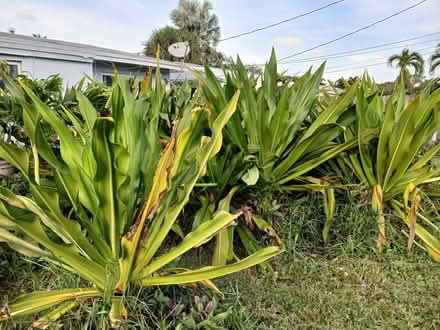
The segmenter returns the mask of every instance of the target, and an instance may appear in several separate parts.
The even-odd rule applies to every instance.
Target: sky
[[[169,16],[172,9],[177,8],[178,0],[149,1],[145,0],[82,0],[70,1],[48,0],[0,0],[0,31],[7,31],[8,27],[14,27],[17,34],[29,35],[39,33],[48,38],[89,44],[131,52],[141,52],[142,42],[147,39],[153,31],[171,23]],[[217,49],[234,58],[238,54],[246,64],[261,64],[267,61],[274,46],[278,59],[299,52],[325,42],[372,23],[418,2],[420,0],[345,0],[345,1],[313,14],[248,36],[221,42]],[[306,59],[304,61],[279,65],[279,70],[294,74],[303,72],[312,66],[316,69],[323,61],[313,61],[309,58],[348,51],[412,38],[440,31],[440,0],[429,0],[422,5],[369,29],[329,45],[295,57],[290,60]],[[287,19],[333,2],[333,0],[211,0],[222,29],[222,38],[241,33]],[[386,61],[390,55],[401,52],[405,46],[418,51],[428,58],[440,41],[440,34],[387,47],[391,49],[327,60],[325,77],[332,80],[361,74],[366,69],[378,82],[394,80],[399,71],[384,64],[374,65]],[[429,77],[428,69],[425,76]]]

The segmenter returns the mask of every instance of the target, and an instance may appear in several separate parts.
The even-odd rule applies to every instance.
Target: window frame
[[[12,74],[10,68],[12,66],[13,66],[17,67],[16,76],[13,76],[14,79],[18,77],[17,76],[21,74],[21,63],[20,61],[6,60],[8,67],[8,72],[11,76]]]
[[[102,82],[105,86],[110,87],[112,87],[113,81],[113,79],[114,75],[112,74],[107,73],[103,73],[102,76]],[[110,77],[111,79],[111,84],[109,85],[107,85],[105,80],[103,80],[107,77]]]
[[[113,73],[102,73],[101,76],[101,83],[107,86],[108,87],[112,87],[114,75]],[[118,76],[130,78],[136,79],[136,75],[128,74],[124,74],[118,73]],[[110,77],[112,80],[112,84],[110,85],[106,85],[104,79],[106,77]]]
[[[16,75],[12,76],[15,80],[17,77],[17,76],[21,74],[21,61],[6,60],[6,61],[8,68],[8,73],[11,74],[10,67],[11,66],[16,66],[17,68],[17,70]],[[0,79],[0,89],[5,89],[5,85],[2,79]]]

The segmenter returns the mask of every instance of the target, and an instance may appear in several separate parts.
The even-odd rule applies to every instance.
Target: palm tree
[[[439,66],[440,68],[440,43],[439,43],[435,52],[431,57],[430,60],[430,72],[432,75]]]
[[[406,47],[401,54],[396,54],[391,56],[388,60],[388,64],[393,67],[395,63],[397,67],[400,68],[400,73],[399,77],[403,79],[405,87],[408,87],[411,75],[410,69],[414,69],[414,74],[419,74],[419,75],[423,74],[424,70],[424,65],[425,63],[423,57],[417,52],[411,52]]]
[[[202,45],[206,47],[216,47],[220,39],[220,28],[218,18],[216,15],[211,13],[213,6],[211,2],[207,0],[201,2],[198,0],[179,0],[179,6],[171,12],[170,17],[175,26],[183,30],[190,32],[200,39]]]
[[[167,26],[154,30],[148,40],[143,43],[144,47],[143,51],[144,55],[148,56],[155,57],[157,49],[160,48],[160,58],[164,60],[175,61],[180,61],[180,58],[176,58],[167,51],[170,45],[175,43],[180,42],[191,39],[192,35],[186,31],[181,30],[167,25]],[[200,52],[200,48],[196,44],[197,40],[193,41],[190,46],[190,51],[185,57],[185,61],[195,64],[202,64],[202,56]]]

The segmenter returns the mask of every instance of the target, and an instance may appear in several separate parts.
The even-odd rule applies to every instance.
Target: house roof
[[[0,32],[0,54],[30,57],[50,58],[51,59],[73,61],[87,63],[91,63],[95,61],[106,61],[114,63],[123,63],[144,66],[156,67],[156,62],[155,58],[128,52],[106,48],[85,44],[27,36],[23,35]],[[189,68],[203,71],[203,67],[199,65],[161,60],[160,63],[161,68],[179,71],[182,71],[182,67],[187,71]],[[220,74],[222,70],[214,68],[213,70],[216,74]]]

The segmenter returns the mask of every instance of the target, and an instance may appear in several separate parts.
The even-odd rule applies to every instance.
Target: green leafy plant
[[[2,75],[7,73],[8,71],[7,63],[0,61],[0,82],[3,84],[0,88],[0,139],[10,143],[14,142],[23,143],[27,141],[22,128],[23,124],[22,112],[20,105],[15,102],[13,98],[8,92],[4,85]]]
[[[111,88],[99,83],[94,79],[88,76],[85,76],[75,85],[71,87],[67,87],[63,96],[59,99],[58,104],[70,109],[70,110],[75,111],[77,115],[81,116],[80,112],[75,110],[78,104],[77,94],[79,92],[85,96],[90,102],[96,110],[101,116],[105,115],[109,110],[106,108],[108,100],[111,94]]]
[[[218,232],[234,223],[241,213],[233,214],[220,210],[190,233],[175,247],[166,250],[164,243],[189,197],[198,179],[205,174],[208,160],[220,150],[222,145],[222,130],[236,109],[239,91],[209,126],[210,136],[203,135],[209,125],[206,112],[189,109],[175,126],[163,150],[158,134],[159,113],[165,92],[158,73],[150,97],[144,97],[143,92],[130,84],[128,80],[116,75],[110,101],[112,117],[98,117],[95,109],[83,94],[78,93],[79,109],[84,119],[84,124],[68,109],[64,108],[65,115],[73,122],[71,127],[37,97],[25,81],[19,81],[21,89],[9,78],[5,79],[10,91],[22,106],[25,131],[32,141],[33,171],[29,170],[30,156],[28,152],[13,145],[0,141],[0,156],[18,168],[29,183],[31,196],[20,196],[0,187],[0,237],[22,252],[43,258],[79,275],[92,283],[91,287],[29,293],[18,298],[2,310],[1,320],[8,320],[50,309],[34,326],[43,326],[91,298],[102,297],[111,308],[109,316],[113,327],[118,327],[127,316],[124,304],[124,295],[130,285],[148,287],[199,282],[214,288],[211,279],[238,271],[265,261],[281,252],[280,248],[275,246],[262,249],[251,256],[229,265],[204,267],[199,269],[163,268],[185,252],[206,242]],[[60,140],[60,157],[55,154],[41,131],[42,122],[52,126]],[[39,158],[44,159],[52,168],[53,176],[40,178]]]
[[[337,99],[327,109],[317,109],[316,102],[324,68],[322,64],[314,74],[310,71],[296,80],[294,84],[278,84],[278,77],[276,57],[273,51],[270,61],[266,65],[261,87],[257,87],[250,78],[239,58],[234,70],[226,74],[226,83],[223,88],[210,70],[206,68],[206,78],[199,76],[208,106],[214,117],[239,88],[242,94],[237,106],[238,110],[227,125],[225,133],[228,139],[232,143],[243,153],[245,158],[256,166],[263,182],[284,188],[294,180],[346,149],[355,146],[355,141],[338,146],[333,142],[337,136],[343,133],[344,126],[355,120],[354,109],[349,109],[356,89],[356,84],[343,96]]]
[[[341,155],[331,165],[339,175],[348,177],[353,172],[360,182],[366,186],[370,194],[372,207],[377,214],[379,233],[377,241],[378,249],[386,243],[384,211],[387,203],[393,206],[401,218],[405,213],[410,230],[410,236],[409,247],[411,247],[415,231],[415,213],[418,208],[421,190],[424,184],[440,180],[440,169],[433,166],[430,162],[440,149],[439,145],[432,147],[423,153],[422,149],[440,127],[440,91],[430,94],[429,87],[406,106],[405,101],[405,90],[403,83],[396,87],[386,103],[369,77],[365,77],[357,91],[356,102],[357,121],[344,132],[345,141],[350,141],[355,137],[358,141],[358,149],[353,149]],[[431,254],[438,260],[440,246],[437,241],[426,237],[420,228],[416,234],[429,246]],[[403,198],[407,201],[402,205],[398,200]],[[408,206],[411,200],[412,212]]]
[[[270,59],[259,82],[252,75],[250,77],[239,57],[230,72],[225,72],[226,83],[222,87],[209,68],[205,67],[206,77],[198,74],[209,110],[213,118],[235,93],[240,88],[241,93],[236,112],[226,126],[225,134],[230,144],[234,145],[236,152],[241,152],[247,171],[241,178],[250,186],[257,184],[262,189],[273,191],[278,189],[286,191],[314,191],[323,194],[327,219],[326,229],[332,221],[334,211],[334,191],[330,188],[334,183],[328,177],[315,178],[311,172],[323,163],[344,151],[357,146],[356,138],[338,143],[336,138],[343,134],[345,128],[357,118],[353,102],[358,84],[354,83],[342,96],[332,99],[324,108],[318,101],[319,89],[325,65],[321,65],[314,74],[310,70],[302,76],[295,79],[294,83],[283,83],[279,81],[275,51]],[[328,235],[324,234],[325,241]]]
[[[200,297],[195,295],[194,300],[194,307],[192,307],[190,312],[188,315],[184,314],[182,321],[175,328],[180,330],[185,329],[208,329],[225,330],[227,329],[221,326],[224,321],[232,312],[231,310],[225,311],[227,312],[216,313],[217,302],[215,298],[210,299],[206,296]]]

